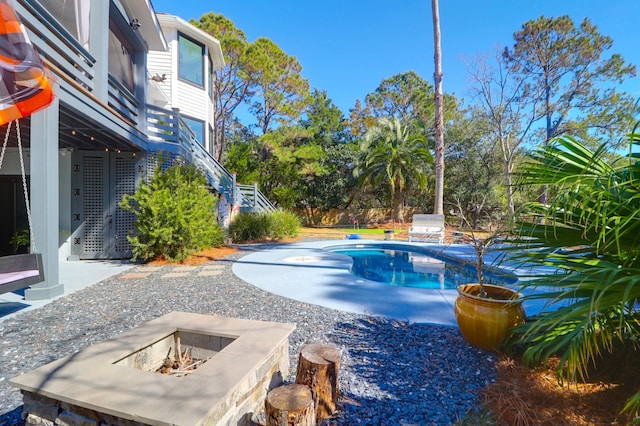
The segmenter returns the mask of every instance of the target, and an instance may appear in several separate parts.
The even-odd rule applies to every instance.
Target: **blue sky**
[[[321,1],[287,0],[221,0],[215,1],[187,0],[151,0],[156,12],[166,12],[188,20],[212,11],[223,14],[244,31],[250,41],[260,37],[270,38],[288,54],[297,57],[312,88],[324,89],[346,116],[356,100],[375,90],[382,80],[402,72],[412,70],[433,83],[433,32],[430,0],[325,0]],[[444,91],[468,98],[469,80],[464,58],[494,53],[497,46],[512,45],[513,35],[527,20],[568,14],[577,24],[587,16],[599,29],[600,33],[611,37],[614,43],[611,53],[620,53],[626,61],[640,67],[640,36],[636,30],[640,7],[640,0],[440,0],[440,10],[444,75],[443,84]],[[640,80],[637,76],[626,83],[624,89],[640,98]]]

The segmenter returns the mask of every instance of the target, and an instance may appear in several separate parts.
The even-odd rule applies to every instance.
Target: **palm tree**
[[[640,333],[640,313],[637,303],[640,299],[640,162],[629,162],[630,158],[619,156],[613,160],[606,160],[612,153],[607,153],[604,145],[593,152],[576,140],[569,137],[555,138],[550,145],[538,149],[520,172],[520,177],[524,183],[532,185],[549,185],[551,195],[548,204],[534,202],[526,205],[524,213],[530,220],[517,222],[517,230],[520,236],[518,249],[529,248],[525,256],[526,260],[554,267],[556,271],[525,282],[525,287],[537,289],[529,298],[542,298],[558,302],[559,309],[546,311],[534,320],[514,330],[512,342],[525,347],[524,360],[531,364],[544,363],[551,355],[560,354],[562,370],[570,379],[585,375],[588,364],[614,348],[618,344],[630,345],[637,350]],[[640,404],[640,393],[628,403],[627,409],[637,414]]]
[[[435,195],[434,214],[443,214],[444,182],[444,170],[445,166],[444,159],[445,150],[444,143],[443,93],[442,84],[443,74],[442,67],[441,38],[439,8],[438,0],[432,0],[432,16],[434,36],[434,63],[435,67],[434,76],[434,84],[435,88],[434,97],[436,107],[434,128],[435,134]]]
[[[393,119],[385,118],[380,119],[377,125],[369,130],[360,148],[365,156],[363,162],[355,171],[355,175],[374,186],[386,185],[390,188],[394,216],[398,221],[403,222],[404,193],[409,184],[417,190],[425,190],[427,182],[426,165],[432,163],[433,159],[427,145],[426,137],[416,127],[402,125],[399,119],[394,117]]]

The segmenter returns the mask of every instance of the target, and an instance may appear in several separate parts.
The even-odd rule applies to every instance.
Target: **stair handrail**
[[[257,184],[251,185],[240,185],[235,182],[235,176],[231,173],[217,160],[204,147],[198,140],[196,135],[182,118],[178,108],[169,109],[147,104],[147,130],[150,140],[162,144],[170,144],[167,146],[180,147],[182,152],[189,156],[188,160],[193,162],[197,160],[199,165],[204,168],[210,182],[220,193],[228,193],[232,199],[241,206],[256,211],[275,211],[276,207],[271,202],[258,188]]]
[[[257,182],[252,185],[237,184],[238,191],[242,196],[242,200],[246,202],[241,206],[252,209],[254,211],[273,211],[277,210],[273,203],[258,189]]]

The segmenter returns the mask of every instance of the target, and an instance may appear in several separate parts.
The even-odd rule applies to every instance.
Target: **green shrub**
[[[268,238],[278,240],[287,237],[294,237],[298,236],[301,224],[299,218],[294,214],[290,212],[280,210],[275,212],[263,213],[241,213],[236,216],[231,223],[229,229],[229,235],[232,240],[237,242],[258,241],[264,240]]]
[[[140,258],[147,261],[161,255],[171,261],[182,261],[194,252],[205,248],[223,245],[223,233],[216,221],[216,199],[207,189],[205,175],[194,166],[189,164],[176,164],[163,171],[159,166],[151,182],[143,185],[132,195],[125,195],[119,206],[125,210],[134,213],[137,217],[135,223],[135,233],[127,237],[133,248],[133,260]]]
[[[294,213],[282,210],[278,210],[269,214],[270,220],[269,237],[276,239],[281,239],[287,237],[298,237],[301,225],[300,220]]]
[[[30,239],[30,232],[28,228],[19,228],[12,237],[9,242],[14,246],[14,250],[17,254],[22,248],[25,252],[29,252],[31,242]]]
[[[266,237],[268,228],[268,220],[266,214],[258,213],[249,213],[241,212],[233,218],[230,224],[228,232],[229,236],[233,241],[240,242],[253,241],[263,239]]]

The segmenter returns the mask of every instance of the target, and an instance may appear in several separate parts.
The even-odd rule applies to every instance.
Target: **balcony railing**
[[[25,0],[17,0],[16,5],[16,11],[29,34],[30,40],[49,69],[59,77],[89,92],[93,92],[94,86],[94,66],[96,59],[43,7],[39,3]]]
[[[140,102],[132,95],[130,91],[114,78],[109,75],[109,105],[113,110],[117,111],[120,116],[132,126],[136,127],[139,121]]]
[[[61,82],[67,83],[68,87],[87,95],[85,102],[97,102],[101,104],[108,104],[109,110],[132,127],[137,127],[140,122],[141,104],[131,92],[111,76],[108,76],[108,100],[93,98],[96,87],[96,77],[95,72],[96,58],[65,28],[57,20],[51,13],[38,2],[23,0],[16,0],[16,11],[28,32],[30,40],[35,47],[46,66]],[[104,61],[108,60],[106,52],[104,58],[99,59]]]
[[[240,205],[241,209],[247,209],[251,211],[272,211],[276,210],[275,206],[271,203],[263,193],[258,189],[257,184],[249,185],[245,185],[237,184],[236,187],[239,192],[242,196]]]

